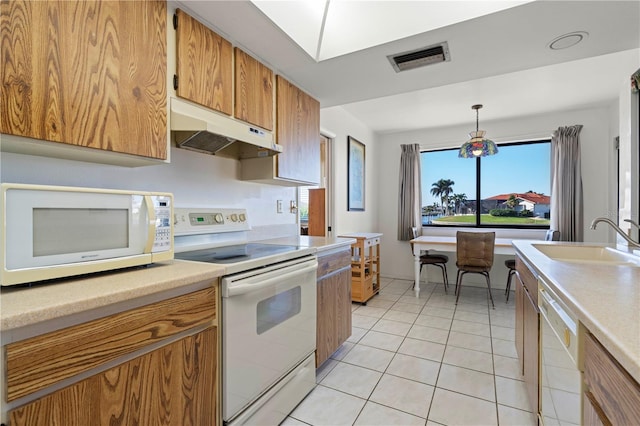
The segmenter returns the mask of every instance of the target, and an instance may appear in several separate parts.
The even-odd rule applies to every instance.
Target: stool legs
[[[506,299],[505,303],[508,303],[512,278],[516,271],[514,269],[510,269],[508,275],[507,283],[506,287],[505,296],[506,294]]]
[[[488,272],[465,271],[460,269],[458,269],[456,284],[456,305],[458,304],[458,300],[460,296],[461,290],[461,283],[463,275],[468,272],[473,273],[477,273],[485,276],[487,283],[488,291],[492,306],[495,310],[495,307],[492,295],[491,288],[490,277]]]
[[[448,276],[446,270],[446,265],[437,263],[433,263],[432,265],[440,268],[442,273],[444,286],[445,289],[445,293],[448,293]],[[422,267],[426,265],[421,263],[420,268],[420,274],[422,270]]]

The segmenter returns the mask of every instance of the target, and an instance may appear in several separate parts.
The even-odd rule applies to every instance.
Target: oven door
[[[317,262],[315,257],[306,257],[222,278],[223,384],[223,419],[229,421],[275,384],[315,350],[316,340],[316,278]]]

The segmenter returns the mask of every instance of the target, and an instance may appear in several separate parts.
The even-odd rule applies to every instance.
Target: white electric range
[[[174,208],[174,247],[176,259],[219,264],[226,269],[221,281],[222,379],[223,421],[230,425],[253,424],[279,424],[315,385],[316,305],[316,276],[317,264],[313,248],[246,241],[250,228],[246,209]]]

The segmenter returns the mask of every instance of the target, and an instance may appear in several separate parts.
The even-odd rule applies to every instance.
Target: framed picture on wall
[[[348,202],[347,207],[348,211],[365,211],[365,145],[348,135],[348,192]]]

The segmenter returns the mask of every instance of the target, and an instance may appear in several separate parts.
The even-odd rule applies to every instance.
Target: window
[[[422,186],[422,225],[455,226],[545,228],[549,228],[550,204],[550,140],[500,144],[498,154],[476,159],[458,158],[458,149],[452,149],[421,152]]]

